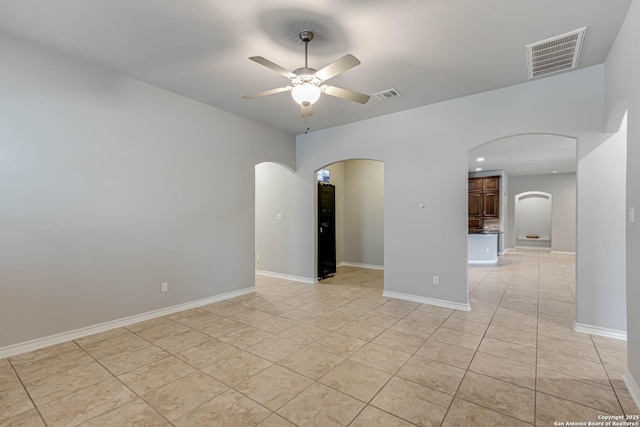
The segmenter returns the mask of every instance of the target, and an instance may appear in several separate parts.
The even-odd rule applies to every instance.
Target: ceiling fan
[[[261,56],[254,56],[249,59],[275,71],[286,77],[291,81],[291,85],[268,90],[242,97],[248,100],[283,92],[291,91],[292,97],[301,107],[301,117],[309,117],[313,114],[312,106],[319,98],[322,93],[332,96],[364,104],[369,100],[370,96],[349,90],[327,85],[324,82],[360,64],[359,60],[351,54],[347,54],[323,68],[318,70],[308,67],[308,44],[314,37],[313,32],[306,30],[299,32],[299,39],[305,43],[305,63],[304,67],[290,71]]]

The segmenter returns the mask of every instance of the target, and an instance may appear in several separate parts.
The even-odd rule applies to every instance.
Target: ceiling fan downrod
[[[313,32],[306,30],[304,30],[299,33],[299,36],[300,40],[304,42],[305,46],[305,68],[308,68],[308,43],[312,40],[314,36]]]

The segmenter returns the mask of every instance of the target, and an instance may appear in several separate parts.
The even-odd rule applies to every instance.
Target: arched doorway
[[[320,279],[323,275],[323,267],[335,263],[337,273],[327,283],[336,283],[347,281],[351,284],[362,285],[371,282],[382,284],[382,272],[384,268],[384,162],[366,159],[348,159],[332,163],[319,169],[314,173],[316,210],[315,227],[317,263],[315,268]],[[328,186],[332,187],[334,207],[334,223],[331,227],[335,237],[333,252],[325,250],[327,245],[332,239],[326,239],[327,231],[326,217],[322,219],[323,201],[319,195]],[[326,256],[334,258],[326,260]]]

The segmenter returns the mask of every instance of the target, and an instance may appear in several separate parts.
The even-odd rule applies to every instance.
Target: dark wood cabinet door
[[[485,177],[483,180],[483,191],[498,191],[499,189],[500,181],[500,177]]]
[[[468,182],[468,191],[471,192],[482,192],[483,188],[483,178],[470,178]]]
[[[495,218],[499,217],[499,191],[493,191],[491,192],[487,192],[483,193],[483,217],[490,217]]]
[[[481,217],[483,214],[483,193],[474,193],[470,192],[468,195],[468,216],[471,217],[477,216]]]
[[[468,220],[468,226],[469,230],[482,230],[483,228],[483,221],[482,217],[469,217]]]

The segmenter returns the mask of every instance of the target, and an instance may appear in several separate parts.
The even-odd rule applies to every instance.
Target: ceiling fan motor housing
[[[304,43],[308,43],[310,41],[314,38],[314,33],[308,30],[304,30],[300,32],[299,35],[300,40],[304,42]]]

